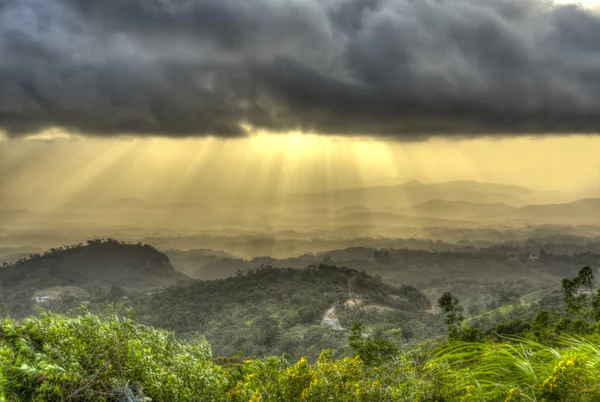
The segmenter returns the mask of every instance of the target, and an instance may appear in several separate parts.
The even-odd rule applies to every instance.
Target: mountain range
[[[368,186],[324,193],[290,194],[276,197],[258,198],[249,197],[239,204],[225,202],[211,205],[200,203],[150,203],[134,197],[122,198],[70,210],[66,208],[46,212],[21,210],[0,211],[0,241],[5,245],[28,245],[45,248],[56,243],[61,236],[69,243],[100,235],[132,239],[138,239],[159,234],[183,235],[250,232],[273,233],[294,231],[312,236],[373,236],[408,237],[421,235],[419,231],[429,227],[477,228],[501,225],[521,226],[531,224],[600,225],[598,198],[577,199],[575,194],[536,191],[516,186],[472,181],[456,181],[444,183],[426,183],[413,181],[392,186]],[[24,243],[15,239],[24,233],[31,239],[43,232],[44,242]]]
[[[314,206],[327,205],[338,208],[356,205],[372,206],[391,205],[398,207],[408,207],[412,205],[438,199],[449,201],[464,201],[476,203],[503,203],[514,206],[521,206],[534,203],[561,202],[571,200],[573,196],[566,193],[546,191],[536,191],[517,186],[475,181],[455,181],[440,183],[425,183],[413,180],[402,184],[387,186],[370,186],[327,192],[288,195],[285,199],[286,204],[295,205],[310,205]]]

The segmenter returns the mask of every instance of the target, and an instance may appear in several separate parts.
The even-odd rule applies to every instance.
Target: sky
[[[600,182],[600,44],[600,17],[596,2],[555,2],[544,0],[289,0],[260,0],[250,3],[238,0],[6,0],[0,4],[0,163],[0,209],[52,209],[79,202],[134,196],[150,202],[189,202],[251,194],[316,192],[370,185],[388,185],[415,179],[420,181],[477,180],[513,184],[539,189],[594,193]]]
[[[4,140],[0,149],[1,209],[18,209],[51,210],[79,203],[108,202],[117,198],[136,197],[146,202],[171,203],[206,202],[213,205],[241,197],[254,195],[323,192],[363,186],[391,185],[413,180],[440,182],[455,180],[473,180],[517,185],[539,190],[553,190],[599,194],[600,172],[600,138],[593,136],[551,137],[485,138],[454,140],[439,138],[416,142],[386,141],[371,137],[356,138],[295,134],[261,134],[243,139],[201,138],[174,139],[168,138],[111,138],[83,137],[47,140],[37,139]]]

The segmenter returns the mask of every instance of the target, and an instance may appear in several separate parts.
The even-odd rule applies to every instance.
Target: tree
[[[474,316],[475,316],[479,315],[481,310],[480,309],[479,305],[475,304],[470,304],[468,307],[468,311],[469,315]]]
[[[548,340],[552,338],[553,334],[553,319],[551,314],[547,311],[539,311],[536,315],[534,319],[530,322],[529,334],[535,341],[539,342]]]
[[[298,315],[302,323],[309,323],[314,321],[318,319],[322,315],[322,311],[316,307],[312,306],[303,306],[305,307],[301,307],[298,311]]]
[[[591,295],[593,292],[593,284],[594,276],[592,271],[590,267],[585,267],[580,270],[578,277],[580,278],[580,286],[586,289],[586,292],[588,289]]]
[[[438,303],[439,308],[442,310],[446,317],[445,322],[447,326],[449,339],[457,339],[461,332],[461,324],[464,319],[463,312],[463,308],[460,304],[459,300],[450,293],[446,292],[439,298]]]
[[[10,309],[9,309],[4,296],[4,292],[2,288],[0,288],[0,318],[4,319],[5,318],[10,318]]]
[[[256,344],[262,346],[269,347],[273,346],[279,337],[281,332],[279,326],[278,322],[274,318],[267,316],[262,316],[255,320],[252,325],[253,331],[253,339]]]
[[[349,338],[348,336],[349,346],[355,355],[360,357],[363,362],[368,365],[375,364],[379,364],[387,360],[392,360],[398,353],[398,349],[395,344],[387,340],[380,338],[371,338],[363,333],[363,325],[358,321],[354,321]]]
[[[67,290],[61,294],[56,304],[56,311],[63,313],[67,312],[74,307],[79,304],[76,295],[71,292]]]
[[[600,293],[594,294],[593,284],[594,276],[590,267],[584,267],[579,272],[577,276],[571,279],[563,279],[562,283],[563,293],[563,299],[567,312],[577,318],[589,321],[597,319],[600,314]]]
[[[375,250],[373,254],[374,260],[381,263],[387,263],[391,261],[391,257],[389,251],[384,249],[380,250]]]
[[[411,326],[407,325],[401,327],[401,333],[404,340],[408,342],[408,341],[414,337],[414,334],[412,330]]]
[[[117,285],[112,285],[108,296],[109,301],[112,302],[113,308],[113,314],[116,314],[116,309],[118,301],[122,299],[126,295],[126,291],[121,287]]]

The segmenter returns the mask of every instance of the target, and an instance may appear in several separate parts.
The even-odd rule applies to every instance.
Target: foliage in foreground
[[[172,333],[154,330],[128,320],[111,319],[104,320],[92,315],[69,317],[47,314],[37,318],[28,318],[21,324],[8,320],[2,321],[2,336],[0,346],[0,365],[5,396],[8,401],[45,401],[84,400],[94,401],[117,400],[129,394],[141,392],[156,401],[186,401],[216,398],[224,380],[219,368],[212,365],[210,358],[210,348],[204,340],[184,344],[177,341]]]
[[[587,339],[570,336],[561,339],[562,347],[553,348],[530,340],[520,339],[512,339],[500,344],[459,342],[453,342],[441,348],[426,368],[438,370],[440,381],[453,384],[454,391],[448,387],[446,396],[447,400],[509,401],[600,401],[600,343],[597,337]]]
[[[146,327],[126,319],[110,318],[102,319],[90,314],[75,317],[46,314],[38,318],[29,318],[20,323],[9,320],[2,321],[0,344],[0,374],[2,390],[7,401],[122,401],[127,396],[133,401],[322,401],[599,401],[600,396],[600,340],[594,333],[585,337],[564,336],[551,347],[531,340],[514,338],[494,343],[452,341],[426,345],[410,352],[403,353],[368,338],[353,339],[354,356],[336,360],[325,350],[313,365],[304,358],[290,362],[281,356],[241,361],[212,359],[207,343],[202,340],[191,342],[178,340],[171,333]]]
[[[20,323],[7,319],[1,322],[0,357],[1,390],[6,401],[140,401],[147,400],[168,402],[176,401],[322,400],[345,401],[351,400],[374,401],[394,400],[392,389],[380,381],[381,367],[366,366],[359,356],[337,360],[330,359],[330,351],[324,351],[315,364],[309,364],[304,357],[292,364],[282,357],[276,357],[219,365],[213,362],[207,342],[200,340],[192,343],[176,339],[172,333],[153,329],[126,319],[114,317],[103,319],[91,314],[71,316],[44,314],[38,318],[29,318]]]

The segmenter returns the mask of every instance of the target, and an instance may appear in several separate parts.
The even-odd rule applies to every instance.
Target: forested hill
[[[147,244],[126,244],[113,239],[103,240],[91,240],[84,244],[54,248],[42,254],[35,254],[26,259],[22,259],[12,264],[6,264],[0,268],[0,284],[5,300],[15,316],[28,312],[31,305],[31,300],[34,295],[51,294],[54,288],[73,287],[91,295],[103,289],[107,289],[114,285],[118,286],[128,291],[138,291],[167,286],[189,278],[173,268],[167,256]]]
[[[132,300],[137,319],[154,326],[173,330],[182,335],[198,332],[206,336],[217,355],[232,355],[238,353],[250,355],[288,353],[292,354],[307,353],[303,348],[312,347],[319,351],[323,347],[337,347],[342,345],[343,331],[335,331],[320,325],[326,311],[333,306],[338,310],[341,325],[346,328],[352,324],[348,314],[347,300],[360,300],[360,305],[352,307],[355,312],[375,316],[388,314],[385,318],[386,324],[398,327],[416,317],[426,317],[425,310],[431,306],[426,296],[411,286],[393,286],[382,283],[380,279],[356,270],[340,267],[320,265],[301,269],[262,267],[225,279],[195,282],[176,286]]]

